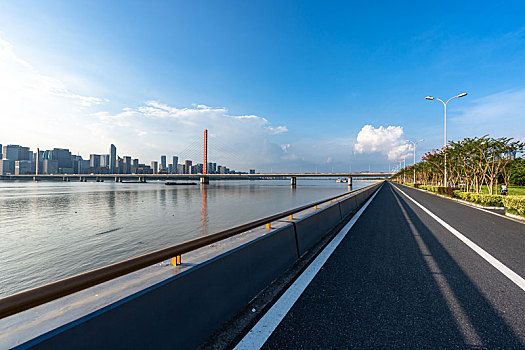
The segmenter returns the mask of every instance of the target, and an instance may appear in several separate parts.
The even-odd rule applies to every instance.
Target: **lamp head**
[[[426,96],[428,97],[425,97],[425,99],[430,100],[434,100],[434,97],[430,96]]]
[[[463,97],[467,95],[467,93],[462,93],[456,96],[459,97],[457,98]]]

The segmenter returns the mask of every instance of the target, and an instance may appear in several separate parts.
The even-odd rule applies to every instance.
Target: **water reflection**
[[[334,180],[302,181],[292,190],[288,181],[257,181],[217,181],[203,186],[165,186],[163,182],[134,183],[20,182],[0,182],[0,260],[2,264],[0,271],[0,297],[79,273],[201,236],[205,235],[348,191],[346,184],[336,184]],[[363,187],[369,183],[354,183],[354,188]]]
[[[201,188],[200,186],[202,196],[201,205],[201,212],[200,223],[201,232],[200,230],[201,235],[206,235],[209,233],[208,228],[208,223],[207,202],[207,192],[208,185],[206,184],[201,184]]]

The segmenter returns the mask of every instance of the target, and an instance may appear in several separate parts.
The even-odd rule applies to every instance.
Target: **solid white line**
[[[322,267],[367,207],[371,202],[382,187],[382,185],[374,194],[342,229],[307,268],[257,323],[236,346],[234,350],[247,349],[260,349],[270,336]]]
[[[454,201],[455,202],[471,208],[479,210],[496,216],[502,218],[523,224],[525,224],[525,222],[518,220],[520,219],[515,219],[511,217],[493,212],[487,209],[477,206],[477,204],[461,200],[457,200],[457,199],[444,196],[428,191],[417,188],[410,187],[406,185],[402,184],[398,184],[421,192],[441,198]],[[502,207],[494,207],[497,208],[502,209]]]
[[[507,267],[502,263],[462,234],[426,208],[409,196],[403,191],[397,187],[395,188],[424,211],[450,232],[454,235],[489,263],[523,290],[525,291],[525,279],[524,279],[516,273]]]

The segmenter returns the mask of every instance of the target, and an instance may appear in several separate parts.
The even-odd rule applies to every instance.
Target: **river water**
[[[93,182],[16,182],[0,181],[0,297],[38,286],[162,248],[326,198],[349,191],[346,183],[337,183],[332,179],[298,179],[296,188],[292,189],[288,180],[213,181],[207,186],[195,185],[167,186],[162,182],[135,183]],[[353,189],[365,187],[372,182],[355,181]]]

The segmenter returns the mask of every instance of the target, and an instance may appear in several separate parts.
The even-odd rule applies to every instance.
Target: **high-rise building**
[[[161,155],[160,168],[160,170],[165,171],[167,168],[166,161],[166,157],[165,155]]]
[[[251,174],[255,174],[255,172],[256,174],[255,169],[250,169],[249,172]]]
[[[29,148],[28,147],[24,147],[17,145],[5,145],[7,146],[3,146],[3,150],[2,154],[4,159],[8,159],[13,161],[22,160],[30,160]]]
[[[72,160],[72,163],[73,173],[78,174],[82,174],[82,168],[83,170],[82,164],[83,158],[79,155],[73,155],[71,156]]]
[[[131,174],[132,172],[132,161],[130,156],[124,156],[123,161],[123,169],[122,173],[127,174]]]
[[[116,148],[114,144],[112,144],[110,145],[109,164],[109,169],[111,174],[113,174],[115,173],[117,158]]]
[[[71,153],[68,149],[54,148],[52,152],[52,159],[58,161],[58,166],[60,174],[61,173],[73,173],[73,168],[72,157]]]
[[[47,159],[51,160],[53,159],[52,156],[52,152],[51,150],[47,150],[43,152],[43,156],[42,159]]]
[[[45,159],[44,158],[43,167],[43,174],[58,174],[59,171],[58,162],[57,160]]]
[[[0,144],[0,160],[4,159],[3,158],[3,151],[2,144]]]
[[[178,162],[178,156],[173,156],[172,162],[173,166],[173,171],[171,172],[175,174],[178,173],[178,166],[177,168]]]
[[[4,159],[0,160],[0,175],[3,175],[14,174],[14,163],[15,161],[7,159]]]
[[[156,161],[151,161],[151,168],[153,172],[153,174],[157,174],[158,172],[158,162]]]
[[[81,160],[79,163],[79,174],[88,174],[90,167],[90,160]]]
[[[90,167],[94,169],[93,170],[95,173],[101,166],[101,155],[93,154],[91,154],[90,157]]]
[[[29,160],[18,160],[20,161],[15,161],[15,175],[23,175],[32,174],[32,162]]]
[[[192,172],[191,173],[192,165],[192,161],[190,160],[185,160],[185,164],[184,162],[185,168],[185,174],[191,174]]]

